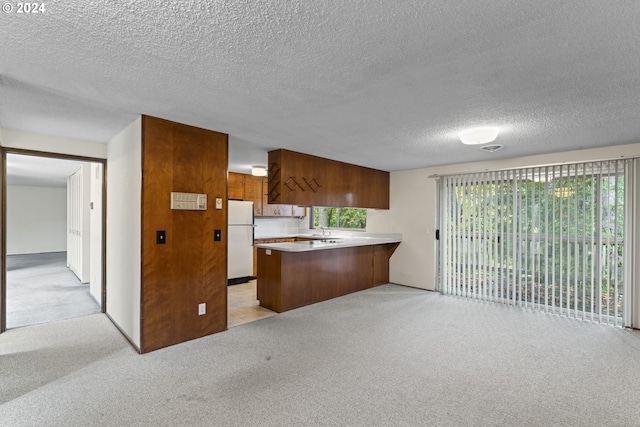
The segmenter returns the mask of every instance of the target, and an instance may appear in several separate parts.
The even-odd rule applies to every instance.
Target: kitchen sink
[[[303,242],[299,242],[301,243],[311,245],[323,243],[335,243],[339,242],[335,239],[320,239],[316,240],[311,240]]]

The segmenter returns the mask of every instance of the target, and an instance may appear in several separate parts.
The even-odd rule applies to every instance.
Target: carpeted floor
[[[81,284],[79,280],[66,266],[66,252],[45,253],[7,256],[7,328],[13,328],[47,322],[83,316],[100,312],[100,308],[90,294],[88,284]]]
[[[640,421],[640,371],[633,366],[640,357],[640,333],[503,306],[457,298],[394,285],[386,285],[231,328],[225,332],[138,356],[103,314],[12,330],[0,336],[0,418],[2,426],[95,426],[99,425],[156,426],[200,425],[217,426],[632,426]]]

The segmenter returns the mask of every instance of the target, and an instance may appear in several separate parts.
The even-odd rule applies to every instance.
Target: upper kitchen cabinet
[[[282,216],[289,217],[294,216],[294,211],[293,206],[285,204],[274,204],[268,203],[268,182],[267,178],[262,178],[263,188],[263,216],[273,217],[277,217]]]
[[[241,200],[245,200],[245,174],[230,172],[228,174],[228,199]]]
[[[284,204],[269,204],[267,199],[268,197],[268,182],[267,178],[240,173],[228,172],[228,199],[247,201],[253,202],[254,206],[254,216],[259,217],[304,217],[306,214],[306,208]]]
[[[244,196],[243,200],[248,201],[252,201],[254,204],[254,216],[263,216],[263,177],[256,176],[250,175],[244,175]]]
[[[286,204],[306,206],[355,207],[364,208],[389,209],[389,172],[359,166],[287,150],[280,149],[269,152],[268,202],[274,204]]]

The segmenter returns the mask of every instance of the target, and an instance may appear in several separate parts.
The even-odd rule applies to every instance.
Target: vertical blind
[[[577,318],[622,326],[626,326],[625,305],[625,268],[631,268],[625,264],[625,201],[625,171],[631,159],[540,167],[441,177],[441,208],[440,290],[444,293],[514,305]]]

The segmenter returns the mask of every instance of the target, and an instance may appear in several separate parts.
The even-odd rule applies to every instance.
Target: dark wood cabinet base
[[[260,305],[276,312],[282,312],[352,293],[389,282],[389,258],[399,243],[378,245],[363,246],[299,252],[290,252],[271,250],[269,256],[265,248],[258,248],[258,278],[257,289]]]

